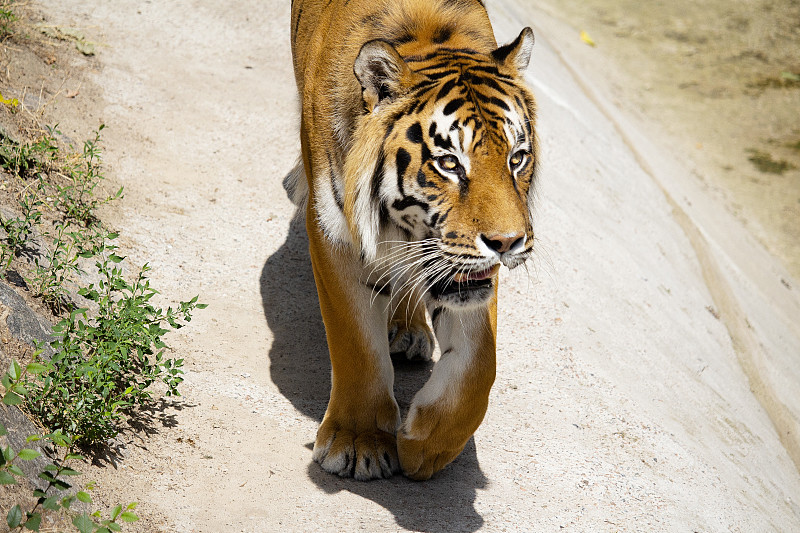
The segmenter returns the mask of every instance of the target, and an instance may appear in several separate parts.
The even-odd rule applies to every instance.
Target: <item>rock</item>
[[[49,321],[30,309],[22,297],[7,283],[0,281],[0,305],[8,309],[7,316],[4,308],[0,308],[0,316],[5,315],[5,323],[11,335],[15,338],[35,348],[37,341],[42,344],[43,351],[41,357],[48,360],[52,358],[53,350],[48,343],[53,337],[52,327]]]

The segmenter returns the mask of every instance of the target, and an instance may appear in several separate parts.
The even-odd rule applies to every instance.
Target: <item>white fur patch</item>
[[[480,308],[462,311],[454,310],[445,311],[438,321],[435,333],[442,353],[441,357],[435,365],[430,378],[415,396],[404,425],[407,438],[418,440],[425,439],[430,435],[412,431],[418,408],[436,404],[445,410],[461,397],[461,388],[463,377],[473,363],[479,344],[479,336],[486,326],[484,323],[485,305]]]
[[[316,194],[314,208],[317,215],[317,220],[325,235],[332,241],[339,244],[352,244],[352,239],[348,228],[346,219],[342,211],[337,204],[332,190],[329,183],[324,183],[325,178],[320,177],[317,183],[315,190]],[[321,172],[322,175],[327,176],[327,172]]]

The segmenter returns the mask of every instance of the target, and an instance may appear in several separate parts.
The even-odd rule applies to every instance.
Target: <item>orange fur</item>
[[[518,81],[531,53],[532,35],[527,28],[514,43],[498,49],[486,11],[478,0],[294,0],[292,4],[292,52],[301,105],[301,146],[308,192],[306,212],[311,257],[332,363],[332,395],[316,439],[313,458],[330,472],[362,479],[387,477],[399,469],[413,479],[426,479],[454,459],[483,420],[495,374],[497,267],[501,261],[512,268],[523,261],[532,247],[531,193],[537,156],[533,98]],[[429,382],[418,392],[403,425],[394,396],[390,351],[400,345],[409,357],[429,358],[434,343],[421,299],[437,315],[436,334],[442,353]],[[446,96],[448,82],[436,81],[459,73],[461,100]],[[439,126],[456,116],[463,130]],[[440,257],[456,257],[452,266]],[[484,77],[495,75],[502,84]],[[441,54],[454,58],[448,64]]]

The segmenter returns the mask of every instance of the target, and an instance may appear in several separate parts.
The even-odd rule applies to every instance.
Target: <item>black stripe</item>
[[[389,42],[395,46],[410,42],[410,41],[414,40],[414,35],[409,32],[401,34],[397,37],[390,39]]]
[[[398,151],[396,155],[397,179],[397,183],[398,189],[401,195],[404,195],[403,176],[411,160],[411,156],[405,149],[401,147]]]
[[[438,101],[447,96],[450,92],[456,85],[456,79],[451,79],[444,83],[439,91],[436,96],[434,100]]]
[[[470,66],[470,70],[481,72],[484,72],[491,75],[495,80],[495,81],[499,80],[511,82],[516,81],[512,77],[502,74],[501,74],[497,68],[493,66],[482,65]]]
[[[408,56],[404,58],[406,62],[421,62],[430,60],[439,56],[443,58],[457,58],[469,60],[475,60],[474,56],[478,54],[476,50],[468,48],[442,48],[422,56]]]
[[[438,80],[444,78],[448,76],[455,75],[459,73],[459,71],[450,69],[441,71],[428,73],[425,69],[421,69],[417,72],[423,73],[423,70],[425,76],[432,80]],[[440,66],[435,68],[441,68]]]
[[[414,198],[410,196],[406,196],[399,200],[395,200],[392,204],[392,208],[398,211],[402,211],[412,206],[416,206],[421,208],[426,214],[429,209],[429,205]]]
[[[381,148],[378,158],[373,176],[371,181],[370,196],[372,202],[380,202],[380,185],[383,178],[384,170],[384,152]]]
[[[453,147],[450,139],[439,135],[434,135],[434,145],[447,150],[451,150]]]
[[[510,109],[504,100],[501,99],[496,97],[491,97],[489,100],[490,103],[495,105],[507,112],[511,110]]]
[[[342,211],[344,206],[343,200],[337,186],[335,171],[330,152],[325,152],[328,160],[330,177],[329,177],[332,190],[335,202],[337,206]]]
[[[444,224],[449,215],[449,213],[452,208],[448,208],[444,213],[440,215],[438,221],[440,225]]]
[[[465,81],[474,85],[485,85],[499,92],[503,92],[503,90],[499,84],[493,79],[491,77],[477,76],[470,73],[465,73],[464,76]]]
[[[424,143],[422,143],[421,148],[421,162],[419,163],[423,164],[428,161],[431,157],[431,152],[427,145]]]
[[[302,8],[299,8],[292,35],[293,35],[293,40],[295,40],[299,26],[300,21],[302,16],[303,10]]]
[[[456,98],[448,103],[445,107],[443,111],[443,115],[449,115],[460,109],[465,102],[464,98]]]
[[[421,124],[418,122],[409,127],[406,133],[407,139],[412,142],[420,145],[423,141],[423,136]]]
[[[432,41],[436,44],[441,44],[447,41],[451,37],[452,33],[452,27],[441,27],[436,30],[433,36]]]
[[[422,188],[434,187],[437,185],[433,182],[428,181],[426,176],[422,169],[420,169],[417,175],[417,182]]]

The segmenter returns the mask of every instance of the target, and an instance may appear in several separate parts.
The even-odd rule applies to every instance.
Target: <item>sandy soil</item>
[[[48,24],[81,28],[97,46],[96,58],[75,57],[56,69],[79,94],[52,99],[65,134],[84,139],[100,122],[105,123],[105,160],[111,179],[126,187],[125,200],[105,215],[121,229],[130,264],[151,263],[154,284],[171,301],[199,294],[210,307],[170,342],[188,365],[182,400],[160,406],[152,422],[119,440],[113,452],[88,469],[101,503],[140,501],[138,531],[658,531],[790,531],[800,528],[800,480],[782,432],[797,422],[798,407],[785,392],[797,389],[798,332],[790,318],[799,306],[795,293],[776,281],[790,275],[753,247],[740,224],[714,212],[714,194],[669,188],[647,165],[674,168],[676,156],[669,146],[637,147],[624,123],[613,121],[564,59],[572,50],[558,39],[568,34],[557,22],[511,1],[491,7],[500,41],[514,37],[522,24],[534,24],[537,42],[530,79],[539,99],[543,163],[538,220],[541,245],[528,273],[502,273],[498,375],[486,420],[462,455],[440,475],[421,485],[398,477],[382,482],[362,483],[331,477],[311,462],[310,447],[328,397],[329,366],[303,228],[280,184],[297,157],[297,108],[288,41],[289,5],[243,0],[234,6],[195,1],[157,2],[64,0],[44,8]],[[431,372],[428,366],[398,367],[396,389],[402,408]],[[757,375],[790,417],[782,427],[752,388]],[[736,242],[768,280],[757,279],[732,256],[716,254]],[[688,228],[697,228],[722,268],[707,267]],[[739,310],[752,331],[740,338],[728,310]],[[725,282],[721,290],[706,274],[720,271]],[[724,241],[704,212],[727,228]],[[741,347],[742,338],[764,348],[757,352]],[[690,223],[678,221],[678,203]],[[720,293],[735,302],[722,308]],[[747,364],[756,353],[755,375]]]
[[[800,107],[800,4],[789,0],[695,2],[690,0],[678,0],[664,3],[596,0],[541,1],[538,6],[572,27],[570,38],[579,43],[580,30],[588,33],[595,45],[593,56],[612,60],[615,70],[605,69],[607,61],[599,60],[589,67],[593,78],[607,84],[616,106],[642,117],[668,139],[665,143],[681,158],[691,161],[694,174],[773,254],[780,258],[795,279],[800,279],[800,125],[797,118]]]

